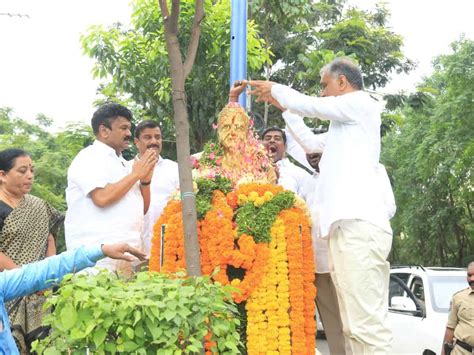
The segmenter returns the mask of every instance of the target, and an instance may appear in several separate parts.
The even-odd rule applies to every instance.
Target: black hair
[[[111,122],[119,117],[123,117],[131,122],[133,118],[131,111],[127,108],[119,104],[115,103],[106,103],[100,107],[95,111],[91,120],[91,124],[94,134],[98,133],[100,125],[103,125],[108,128],[111,128]]]
[[[326,65],[321,69],[320,74],[322,75],[326,72],[330,74],[333,77],[339,77],[340,75],[344,75],[353,88],[361,91],[364,87],[362,74],[359,65],[351,59],[347,57],[341,57],[335,59]]]
[[[160,128],[161,131],[161,129],[160,125],[158,122],[150,120],[144,120],[137,125],[134,132],[134,136],[135,138],[139,138],[143,130],[149,128]]]
[[[287,139],[286,134],[284,130],[278,127],[274,126],[272,127],[267,128],[262,132],[261,137],[262,141],[263,140],[266,134],[271,131],[277,131],[281,133],[285,145],[287,141]]]
[[[6,172],[10,171],[13,167],[15,163],[15,161],[18,157],[29,156],[31,155],[25,151],[21,149],[15,148],[10,148],[5,150],[0,151],[0,170],[2,170]]]

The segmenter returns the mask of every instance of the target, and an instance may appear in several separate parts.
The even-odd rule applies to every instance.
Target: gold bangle
[[[143,186],[147,186],[151,184],[151,181],[146,182],[140,181],[140,185]]]

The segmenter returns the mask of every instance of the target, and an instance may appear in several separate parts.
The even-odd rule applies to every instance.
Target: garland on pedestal
[[[200,200],[210,200],[198,223],[198,235],[201,252],[201,265],[203,274],[212,275],[214,280],[224,285],[231,284],[236,290],[233,295],[235,302],[240,303],[246,301],[245,307],[247,314],[247,350],[249,354],[270,353],[314,354],[315,345],[315,298],[313,250],[311,244],[310,228],[306,211],[298,202],[294,194],[275,185],[254,183],[242,184],[232,191],[228,191],[228,184],[225,178],[220,178],[220,185],[225,186],[226,193],[218,188],[212,192],[207,189],[199,190],[203,183],[197,180],[198,196],[206,191]],[[154,228],[150,266],[152,271],[173,272],[185,269],[184,241],[180,201],[169,202]],[[162,225],[165,225],[163,264],[160,263]],[[238,277],[231,270],[240,270]]]

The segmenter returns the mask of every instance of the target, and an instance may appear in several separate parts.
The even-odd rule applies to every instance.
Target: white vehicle
[[[408,266],[406,267],[393,267],[390,271],[389,302],[389,320],[393,335],[393,354],[402,354],[431,355],[440,353],[443,341],[451,299],[454,293],[468,287],[466,279],[466,269],[458,268],[444,268],[436,267]]]

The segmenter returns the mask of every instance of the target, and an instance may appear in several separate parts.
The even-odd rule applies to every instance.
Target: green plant
[[[275,196],[271,200],[266,202],[260,207],[255,206],[252,201],[246,203],[237,210],[236,222],[238,226],[238,235],[245,234],[251,235],[257,243],[265,242],[267,243],[271,241],[270,229],[278,215],[282,210],[290,208],[295,204],[295,196],[293,192],[289,191],[284,191]]]
[[[217,175],[213,178],[200,177],[195,180],[198,188],[198,192],[196,196],[196,203],[197,215],[198,219],[203,219],[207,212],[211,209],[212,205],[212,199],[214,190],[219,190],[226,194],[232,190],[232,184],[231,180],[225,177]]]
[[[237,309],[230,295],[230,288],[212,283],[208,277],[184,278],[184,274],[169,276],[153,272],[140,272],[131,280],[125,280],[114,274],[104,271],[95,276],[83,275],[68,275],[62,282],[58,292],[52,295],[47,302],[47,307],[53,307],[54,311],[45,318],[45,324],[51,326],[52,330],[49,337],[33,344],[33,349],[40,354],[84,354],[86,349],[95,354],[123,353],[142,354],[186,354],[203,352],[204,345],[203,339],[211,331],[214,350],[219,353],[237,353],[240,342],[237,329],[240,322],[237,315]]]

